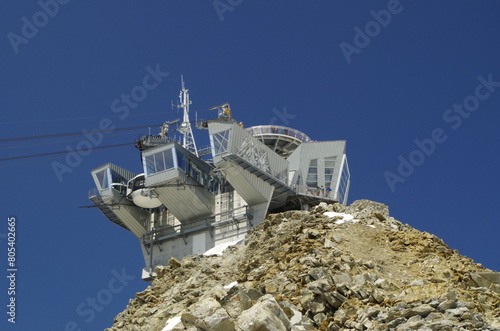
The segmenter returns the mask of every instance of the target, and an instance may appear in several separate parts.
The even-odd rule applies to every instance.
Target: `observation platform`
[[[245,130],[259,140],[276,153],[285,158],[286,158],[303,142],[310,142],[311,140],[307,135],[300,131],[285,126],[267,125],[260,125],[247,128]]]

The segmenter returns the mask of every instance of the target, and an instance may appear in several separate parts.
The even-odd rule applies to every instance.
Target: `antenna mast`
[[[181,84],[182,88],[180,92],[179,98],[180,100],[180,104],[177,108],[183,108],[183,121],[180,125],[179,131],[183,134],[183,147],[190,151],[198,157],[198,152],[194,138],[189,117],[189,107],[192,102],[189,97],[189,90],[185,88],[184,80],[182,75],[181,77]]]

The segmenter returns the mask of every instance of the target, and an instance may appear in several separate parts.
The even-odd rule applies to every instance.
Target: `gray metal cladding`
[[[273,151],[259,140],[240,127],[239,123],[227,121],[225,122],[219,122],[209,123],[209,133],[212,135],[225,131],[230,130],[229,144],[228,144],[226,152],[221,154],[222,158],[229,155],[236,155],[246,160],[272,175],[275,176],[280,173],[286,173],[288,168],[288,162]],[[265,156],[266,162],[269,166],[269,169],[262,169],[262,165],[255,164],[254,160],[249,159],[248,154],[251,153],[260,153]],[[221,158],[214,158],[214,162],[222,162]]]
[[[270,199],[274,191],[274,187],[260,178],[239,167],[228,162],[226,162],[223,167],[225,168],[224,173],[230,183],[247,203],[251,205],[263,203]]]
[[[151,215],[141,208],[134,205],[129,201],[122,196],[119,192],[111,188],[102,193],[108,193],[103,195],[103,201],[106,203],[113,204],[111,208],[113,212],[125,225],[135,236],[140,237],[146,233],[146,225],[150,216]]]
[[[335,157],[335,165],[333,175],[333,181],[330,186],[335,189],[338,185],[338,180],[341,170],[342,162],[346,147],[346,143],[343,139],[338,141],[310,142],[302,143],[288,158],[290,165],[290,171],[294,170],[299,172],[305,184],[305,181],[307,177],[311,161],[315,159],[318,161],[317,164],[318,185],[325,186],[325,177],[324,164],[325,158]]]

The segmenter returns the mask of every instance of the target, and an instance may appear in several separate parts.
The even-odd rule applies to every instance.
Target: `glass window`
[[[150,155],[143,158],[144,165],[144,169],[146,174],[147,175],[151,174],[155,172],[154,159],[154,155]]]
[[[168,170],[169,169],[174,168],[174,160],[173,149],[169,149],[164,151],[163,150],[164,164],[164,170]],[[160,171],[159,169],[158,171]]]
[[[165,163],[163,159],[163,152],[162,152],[152,155],[154,156],[155,166],[155,172],[159,172],[165,170]]]
[[[133,190],[135,190],[140,189],[145,187],[145,180],[144,176],[138,176],[140,177],[135,178],[133,182]]]
[[[325,158],[325,168],[334,168],[335,166],[335,159],[337,158],[333,157],[327,157],[329,158]]]
[[[326,157],[324,160],[325,183],[325,185],[327,188],[331,187],[331,183],[332,183],[335,166],[336,157]]]
[[[211,136],[211,141],[214,155],[218,155],[223,153],[226,152],[228,147],[229,141],[230,130],[227,130],[222,132],[215,134]]]
[[[297,177],[296,184],[297,185],[302,185],[302,179],[300,173]]]
[[[310,161],[310,163],[308,171],[306,185],[310,187],[314,187],[314,188],[318,187],[318,177],[317,173],[318,173],[317,163],[317,159],[314,159]]]
[[[107,168],[95,174],[99,183],[101,189],[106,189],[110,187],[108,172],[109,169]]]
[[[163,151],[147,156],[143,158],[145,172],[147,175],[155,173],[174,168],[174,155],[173,148]]]
[[[339,186],[339,202],[345,204],[347,201],[347,197],[349,189],[350,181],[350,173],[348,167],[347,161],[346,159],[342,170]]]
[[[177,167],[185,172],[186,170],[186,163],[184,154],[178,151],[175,151],[175,152],[177,156]]]
[[[125,179],[120,175],[114,171],[110,169],[111,175],[112,184],[113,183],[120,183],[125,184]]]

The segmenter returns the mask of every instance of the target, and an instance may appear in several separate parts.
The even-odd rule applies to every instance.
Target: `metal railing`
[[[292,128],[282,126],[270,125],[262,125],[258,126],[255,126],[244,129],[253,136],[257,136],[271,134],[282,135],[292,137],[304,142],[308,142],[312,140],[306,135],[302,132]]]
[[[198,150],[198,156],[200,157],[208,155],[212,153],[211,145],[207,145],[209,146],[205,146],[199,149]]]
[[[88,197],[89,199],[94,196],[101,197],[101,195],[98,189],[96,188],[92,188],[94,189],[90,189],[88,193]]]
[[[333,200],[337,200],[338,196],[338,194],[332,190],[328,190],[327,188],[317,187],[316,188],[303,185],[293,185],[292,188],[295,192],[300,194],[309,196],[317,198],[321,198]]]
[[[239,207],[213,215],[207,218],[188,224],[180,224],[163,227],[159,229],[155,229],[143,235],[142,241],[144,245],[150,245],[151,242],[155,243],[167,240],[171,240],[179,238],[184,238],[191,234],[211,229],[214,229],[228,224],[245,220],[249,220],[253,219],[253,213],[251,209],[247,204],[246,206]]]

